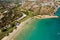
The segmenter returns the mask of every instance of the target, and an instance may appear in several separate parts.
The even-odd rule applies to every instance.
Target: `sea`
[[[35,19],[31,21],[31,22],[26,24],[23,29],[23,30],[18,33],[18,35],[15,35],[17,36],[13,39],[16,40],[60,40],[60,18],[47,18],[45,19]],[[58,8],[58,9],[55,14],[55,15],[60,16],[60,8]]]
[[[60,16],[60,6],[55,13],[56,16]]]

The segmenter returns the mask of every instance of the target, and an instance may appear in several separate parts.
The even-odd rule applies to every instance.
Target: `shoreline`
[[[18,30],[16,35],[16,32],[11,38],[7,38],[10,40],[14,40],[14,39],[19,33],[22,29],[23,27],[24,29],[24,25],[34,19],[31,19],[33,18],[29,19],[23,22],[22,25],[23,23],[22,28],[19,29],[19,32]],[[54,16],[46,15],[41,16],[43,15],[37,15],[42,17],[38,19],[42,19],[51,18],[58,18],[58,16]],[[38,16],[33,17],[36,18]],[[21,26],[20,25],[20,27],[21,27]]]
[[[15,36],[20,32],[18,31],[22,31],[21,30],[27,22],[28,22],[33,18],[30,18],[28,19],[23,22],[18,26],[17,25],[17,29],[14,29],[12,33],[9,33],[9,36],[6,36],[0,40],[13,40],[14,39],[14,35]]]
[[[39,16],[34,16],[34,18],[42,19],[49,18],[58,18],[59,16],[47,15],[37,15]]]
[[[14,29],[12,33],[9,34],[9,36],[5,36],[2,40],[12,40],[17,36],[15,35],[19,35],[18,34],[24,26],[24,25],[32,20],[32,18],[30,18],[26,20],[25,21],[20,23],[18,27],[17,25],[17,29]],[[38,15],[33,17],[34,18],[40,19],[51,18],[58,18],[58,16],[54,16],[46,15]]]
[[[14,35],[13,38],[9,39],[11,40],[14,40],[17,35],[19,35],[20,32],[24,29],[26,28],[24,28],[26,24],[31,23],[32,20],[35,20],[32,18],[30,18],[23,22],[24,25],[22,25],[22,27],[18,32],[17,30],[17,34]]]

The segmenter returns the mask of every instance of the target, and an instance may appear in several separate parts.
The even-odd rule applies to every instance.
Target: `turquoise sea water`
[[[37,19],[32,23],[25,26],[25,27],[29,27],[28,30],[27,29],[20,34],[14,39],[17,40],[60,40],[60,18],[52,18],[50,19]],[[32,29],[30,27],[33,27]],[[34,30],[31,30],[33,29],[34,27]]]
[[[60,16],[60,8],[58,8],[58,9],[55,14],[55,15]]]
[[[23,27],[27,27],[19,33],[15,38],[14,40],[60,40],[60,18],[49,18],[51,19],[47,18],[49,19],[36,19],[31,22],[32,23],[28,23]],[[57,12],[56,11],[55,15],[60,16],[60,7]]]

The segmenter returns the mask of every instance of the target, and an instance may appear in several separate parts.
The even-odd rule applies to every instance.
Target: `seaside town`
[[[60,6],[60,0],[0,0],[0,40],[11,40],[12,38],[13,37],[14,37],[17,32],[23,27],[20,26],[22,26],[27,22],[30,20],[32,20],[34,18],[38,19],[36,18],[40,19],[41,18],[56,18],[59,16],[54,16],[55,13]]]

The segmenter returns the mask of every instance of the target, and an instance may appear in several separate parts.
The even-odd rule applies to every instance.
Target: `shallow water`
[[[30,23],[25,26],[26,28],[18,34],[14,40],[60,40],[60,18],[53,18],[49,19],[37,19],[31,23]]]

